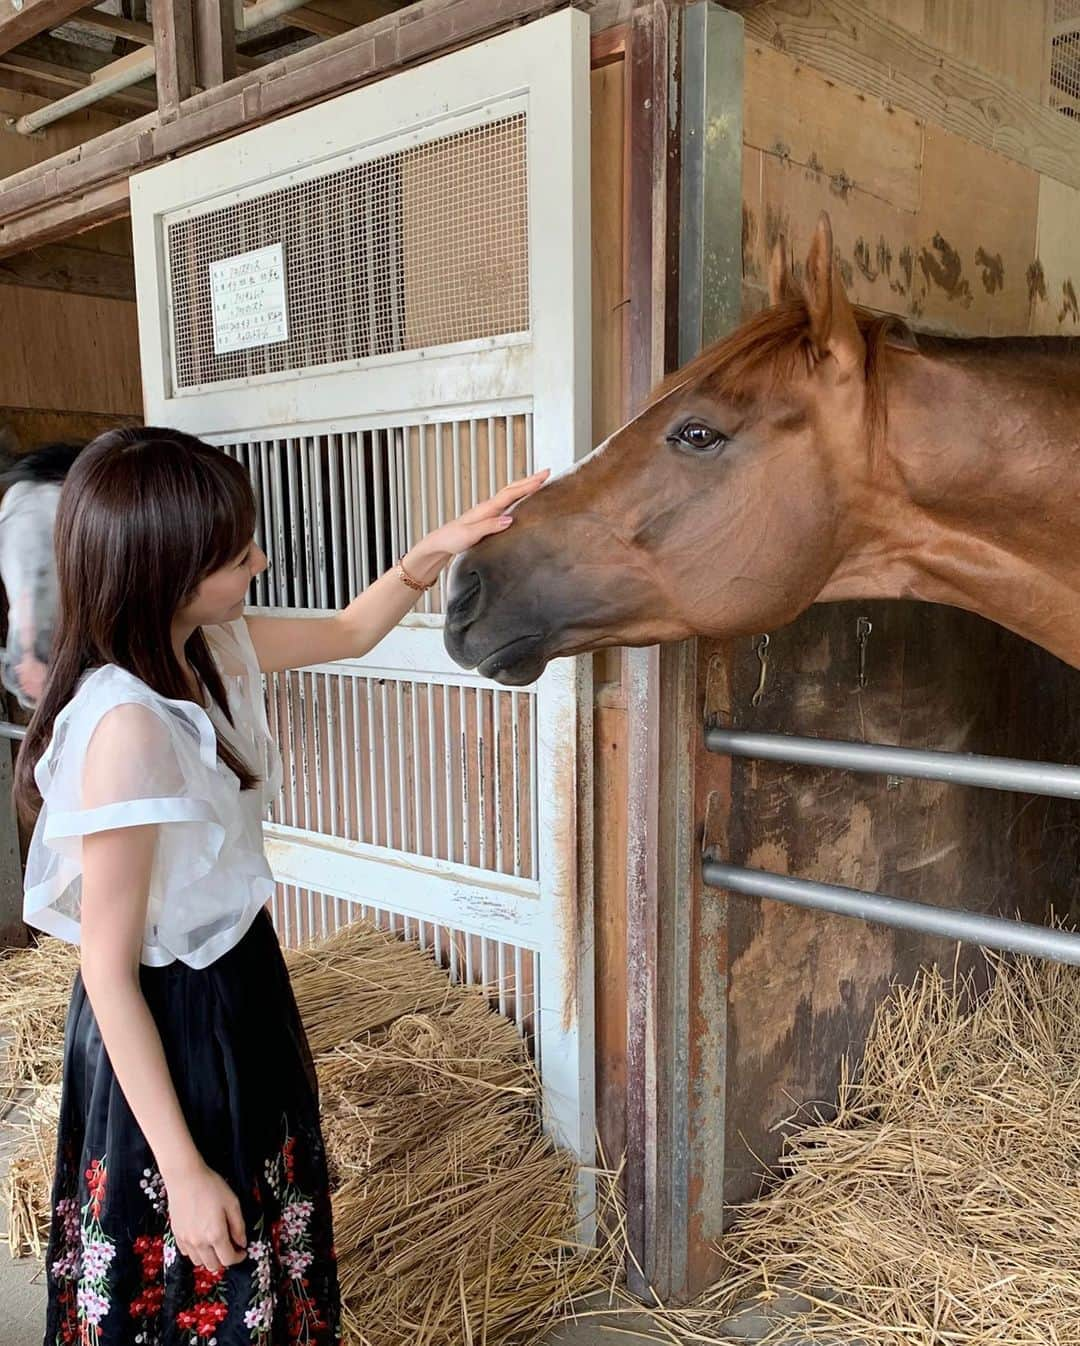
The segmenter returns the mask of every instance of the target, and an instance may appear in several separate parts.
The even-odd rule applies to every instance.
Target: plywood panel
[[[767,277],[768,257],[777,238],[784,236],[794,260],[794,273],[799,276],[820,213],[828,210],[832,222],[834,241],[844,282],[853,300],[870,308],[909,316],[916,311],[914,254],[916,216],[854,188],[838,195],[828,177],[769,153],[761,159],[761,194],[755,227],[748,232],[749,258],[746,271],[760,277]]]
[[[1045,0],[866,0],[866,9],[924,39],[953,58],[976,67],[1008,83],[1037,102],[1041,95],[1044,36]]]
[[[130,302],[7,285],[0,287],[0,330],[13,334],[0,365],[0,406],[53,411],[139,414],[142,406],[135,305]]]
[[[1028,331],[1029,311],[1028,270],[1034,259],[1040,177],[1030,169],[939,128],[928,125],[925,138],[922,199],[916,243],[916,279],[920,317],[939,329],[995,335],[1018,334]]]
[[[1080,332],[1080,191],[1045,176],[1040,179],[1038,209],[1037,256],[1029,271],[1029,292],[1032,300],[1031,329],[1033,333],[1048,335],[1074,335]]]
[[[922,149],[922,123],[918,118],[858,89],[830,81],[814,70],[771,48],[754,42],[747,44],[745,72],[744,144],[777,155],[796,167],[810,169],[828,179],[834,193],[841,197],[855,189],[913,213],[919,206],[919,178]]]
[[[97,413],[42,410],[0,406],[0,431],[9,430],[20,450],[28,451],[36,445],[54,441],[71,442],[89,441],[99,435],[120,425],[140,423],[141,417],[131,413]]]
[[[763,47],[775,46],[841,84],[850,85],[902,107],[928,123],[933,122],[1016,161],[1080,187],[1080,128],[1042,104],[1040,94],[1021,91],[999,75],[943,52],[925,33],[916,33],[874,12],[858,0],[775,0],[746,14],[747,35]],[[1001,41],[1008,41],[1020,26],[1012,17]],[[1032,18],[1025,5],[1025,26],[1041,28],[1041,17]],[[1032,34],[1025,32],[1017,40],[1027,42]]]

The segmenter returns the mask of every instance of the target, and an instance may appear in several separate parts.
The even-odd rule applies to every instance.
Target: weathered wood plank
[[[1008,83],[1037,102],[1041,98],[1046,39],[1043,0],[1030,0],[1019,6],[1016,0],[863,0],[866,8],[919,36],[943,52]]]
[[[136,296],[133,259],[71,244],[48,245],[0,260],[0,283],[134,301]]]
[[[195,67],[195,43],[191,0],[152,0],[152,9],[159,113],[164,121],[170,120],[178,116],[180,104],[191,96],[196,88]]]
[[[1072,185],[1080,187],[1080,127],[987,72],[942,53],[934,44],[871,12],[856,0],[773,0],[769,5],[751,10],[745,17],[747,33],[762,45],[774,47],[826,74],[987,148]]]
[[[23,0],[18,5],[11,0],[0,0],[0,53],[8,52],[38,34],[58,26],[78,13],[85,5],[85,0]]]
[[[130,212],[128,181],[126,177],[94,188],[79,197],[49,201],[46,188],[46,199],[41,209],[30,216],[10,221],[0,221],[0,257],[49,242],[67,238],[101,224],[124,217]]]
[[[193,0],[193,21],[195,48],[195,74],[197,84],[203,89],[214,88],[234,78],[237,72],[236,38],[232,0]]]

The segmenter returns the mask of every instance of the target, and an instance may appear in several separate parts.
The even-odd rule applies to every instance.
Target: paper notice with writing
[[[280,243],[209,264],[215,353],[219,355],[288,340],[283,248]]]

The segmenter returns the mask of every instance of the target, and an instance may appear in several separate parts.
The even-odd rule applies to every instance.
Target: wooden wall
[[[6,352],[0,364],[0,426],[9,429],[24,449],[46,439],[91,436],[123,419],[142,414],[130,229],[126,220],[99,228],[58,244],[0,260],[0,328],[6,335]],[[28,138],[9,131],[0,132],[0,179],[122,124],[122,119],[88,108]],[[13,118],[43,104],[42,98],[0,88],[0,118]]]
[[[1080,127],[1065,122],[1076,156],[1055,161],[1043,151],[1059,131],[1041,112],[1043,0],[870,0],[858,16],[849,0],[776,0],[747,15],[744,174],[744,299],[748,313],[764,303],[767,256],[776,237],[786,236],[800,266],[820,210],[830,211],[841,269],[853,299],[875,309],[903,314],[918,327],[963,334],[1080,334],[1076,287],[1080,280]],[[739,727],[1066,761],[1080,756],[1080,673],[975,616],[927,605],[874,603],[821,606],[772,638],[769,683],[760,708],[750,706],[760,672],[751,641],[701,647],[702,714],[707,667],[713,663],[714,710]],[[698,817],[710,788],[731,807],[720,840],[737,862],[942,904],[1046,918],[1048,906],[1068,915],[1080,906],[1080,822],[1075,805],[920,783],[703,758],[699,765]],[[832,1098],[841,1054],[859,1050],[875,1006],[895,977],[909,978],[924,961],[953,961],[955,945],[734,896],[726,903],[728,1000],[725,1195],[733,1203],[755,1194],[762,1166],[779,1153],[777,1123],[801,1104]],[[1016,127],[1047,133],[1001,136],[1002,152],[987,144],[965,101],[988,86]],[[858,689],[857,619],[872,620],[866,689]],[[886,48],[895,67],[894,97],[883,97],[874,65]]]

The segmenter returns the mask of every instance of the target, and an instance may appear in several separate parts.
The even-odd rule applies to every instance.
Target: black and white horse
[[[57,615],[57,582],[53,541],[56,510],[62,482],[84,444],[49,443],[21,456],[6,454],[0,462],[0,487],[6,487],[0,505],[0,575],[8,600],[8,643],[0,658],[0,679],[24,708],[32,708],[41,694]]]

